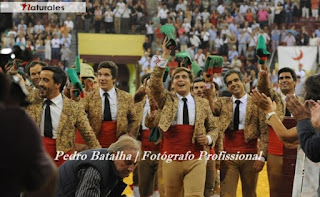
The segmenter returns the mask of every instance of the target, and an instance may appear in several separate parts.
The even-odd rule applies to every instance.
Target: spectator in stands
[[[282,6],[280,1],[278,1],[275,7],[275,20],[278,26],[280,26],[282,22],[282,18],[281,14],[283,9],[283,6]]]
[[[92,18],[94,14],[93,10],[92,5],[89,1],[90,0],[86,0],[86,13],[84,15],[85,20],[84,27],[85,32],[87,32],[88,34],[90,26],[90,22],[92,21]]]
[[[296,39],[297,41],[297,45],[300,46],[307,46],[309,43],[309,37],[308,33],[305,28],[306,27],[302,26],[301,31],[298,35],[297,39]]]
[[[307,19],[309,18],[309,14],[311,6],[311,0],[300,0],[300,7],[302,10],[302,17],[306,17]]]
[[[94,15],[95,29],[95,33],[100,33],[100,30],[102,18],[102,11],[100,6],[96,6],[95,8]]]
[[[315,20],[319,20],[318,19],[319,12],[318,14],[319,10],[319,0],[311,0],[311,4],[312,16],[313,18],[314,16]]]
[[[235,56],[239,57],[239,54],[237,50],[236,52],[236,45],[233,45],[231,49],[228,53],[228,60],[231,62],[234,58]]]
[[[316,36],[315,32],[312,32],[312,34],[309,40],[309,46],[318,46],[319,37]]]
[[[130,17],[131,11],[126,4],[125,7],[123,11],[121,22],[121,33],[126,34],[128,34],[130,21]]]
[[[71,32],[73,30],[74,26],[74,25],[73,21],[72,21],[70,16],[68,16],[66,20],[65,22],[64,20],[64,24],[66,24],[66,25],[70,30]]]
[[[287,0],[285,6],[284,5],[285,15],[285,22],[287,26],[292,22],[292,15],[294,7],[293,2],[292,4],[291,0]]]
[[[104,21],[105,29],[105,33],[113,33],[113,19],[114,13],[112,12],[110,6],[108,9],[107,7],[107,11],[104,14]]]
[[[167,23],[169,10],[167,8],[166,4],[162,5],[162,8],[160,8],[159,12],[158,10],[158,16],[160,19],[160,23],[163,25]]]
[[[286,46],[295,46],[296,42],[295,38],[290,31],[289,33],[288,31],[288,35],[285,37],[284,42]]]
[[[69,65],[69,60],[71,52],[69,48],[68,48],[63,44],[61,45],[62,47],[60,51],[61,57],[60,59],[63,65],[63,70],[65,70],[65,72],[67,67],[68,69]]]
[[[264,28],[268,23],[268,15],[269,15],[265,8],[266,7],[260,7],[262,8],[258,11],[258,15],[257,15],[259,23],[261,28]]]
[[[33,29],[35,30],[33,31],[37,33],[40,29],[40,31],[41,33],[45,31],[44,26],[42,25],[40,20],[37,21],[37,25],[35,25]]]
[[[280,41],[280,37],[281,33],[279,29],[278,31],[278,27],[279,26],[275,25],[273,30],[271,32],[271,37],[272,47],[272,51],[275,51],[279,45]]]
[[[46,60],[50,60],[51,61],[52,54],[51,49],[51,36],[49,35],[47,35],[45,42],[45,58]]]
[[[203,50],[201,49],[199,49],[196,54],[194,58],[194,59],[202,69],[204,68],[205,64],[205,55],[203,54]]]
[[[238,60],[238,55],[234,55],[234,57],[231,61],[231,66],[230,64],[231,69],[235,70],[240,71],[242,67],[242,62],[241,62],[239,58]]]
[[[54,34],[54,38],[51,41],[51,45],[52,49],[51,47],[52,55],[52,59],[59,59],[60,47],[60,39],[59,39],[57,34]]]

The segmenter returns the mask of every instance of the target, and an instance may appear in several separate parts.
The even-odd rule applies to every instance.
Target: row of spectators
[[[1,39],[1,48],[11,48],[16,45],[22,48],[27,48],[32,51],[35,56],[42,61],[44,61],[56,63],[61,62],[65,68],[69,66],[69,60],[71,52],[70,48],[72,41],[72,35],[71,33],[74,28],[74,23],[68,15],[62,23],[59,19],[64,19],[63,17],[61,18],[56,14],[49,15],[48,19],[45,23],[41,15],[34,16],[29,14],[13,14],[14,21],[13,28],[6,32],[2,34]],[[47,18],[47,13],[45,16],[44,18]]]

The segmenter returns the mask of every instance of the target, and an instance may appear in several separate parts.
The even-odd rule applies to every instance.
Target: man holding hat
[[[170,92],[164,89],[162,82],[163,77],[171,50],[168,50],[166,46],[168,42],[166,37],[162,45],[163,53],[151,75],[150,82],[150,88],[152,96],[154,97],[161,111],[160,120],[158,126],[159,129],[164,132],[163,147],[163,151],[168,157],[177,154],[185,156],[180,159],[175,158],[170,162],[163,162],[163,172],[165,191],[167,197],[188,196],[203,196],[205,181],[205,160],[202,156],[203,150],[209,151],[209,146],[214,146],[218,136],[218,130],[215,125],[211,110],[210,112],[208,101],[204,99],[192,96],[190,92],[191,84],[193,80],[191,70],[183,67],[177,68],[173,73],[172,78],[172,82],[175,92]],[[192,157],[185,158],[188,153]]]

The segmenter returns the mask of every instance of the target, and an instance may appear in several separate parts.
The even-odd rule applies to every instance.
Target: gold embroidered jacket
[[[63,107],[58,128],[58,133],[57,137],[56,142],[57,151],[61,151],[66,152],[74,149],[74,145],[76,129],[77,128],[80,132],[88,147],[92,149],[95,148],[101,148],[101,147],[90,125],[85,113],[84,109],[77,103],[71,100],[64,96],[63,97]],[[43,109],[43,102],[31,105],[26,109],[29,114],[35,121],[40,128]]]
[[[116,87],[117,99],[117,106],[118,110],[117,115],[117,135],[118,137],[124,134],[129,134],[135,137],[137,136],[139,126],[139,122],[137,120],[137,116],[135,110],[132,96],[128,93],[117,88]],[[99,90],[98,88],[96,91],[90,92],[82,99],[80,101],[84,108],[87,113],[90,124],[94,132],[98,136],[101,127],[102,117],[102,101]]]
[[[249,141],[257,139],[258,143],[259,153],[263,150],[263,155],[266,156],[268,148],[268,127],[266,123],[265,113],[254,104],[250,95],[248,95],[247,105],[246,110],[244,133],[245,142],[249,142]],[[222,132],[225,132],[228,128],[231,129],[233,128],[233,102],[232,97],[219,97],[213,106],[213,114],[219,117],[219,122],[218,126]]]
[[[151,75],[150,84],[151,93],[156,101],[160,110],[161,110],[160,114],[160,118],[158,126],[163,132],[166,132],[172,124],[177,114],[178,104],[178,98],[175,94],[170,92],[164,88],[162,81],[165,70],[165,68],[161,68],[156,66]],[[219,133],[218,129],[215,124],[213,117],[208,101],[205,99],[197,97],[194,97],[195,105],[195,126],[193,135],[192,142],[195,143],[197,135],[202,134],[210,135],[213,141],[212,146],[214,146],[218,137],[218,133]],[[204,146],[204,150],[209,150],[209,146]]]

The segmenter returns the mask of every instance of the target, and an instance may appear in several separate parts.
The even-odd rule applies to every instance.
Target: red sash
[[[98,139],[100,144],[102,148],[108,148],[110,145],[118,140],[118,137],[116,136],[117,128],[117,121],[102,121],[102,123],[99,136]]]
[[[63,159],[63,156],[59,157],[58,156],[58,160],[55,160],[57,152],[56,149],[56,139],[54,139],[46,137],[42,137],[42,141],[44,148],[46,151],[51,157],[54,161],[57,167],[60,167],[66,160]],[[71,150],[64,154],[68,154],[71,155],[72,153],[72,151]]]
[[[145,151],[159,151],[160,147],[160,144],[157,144],[157,145],[153,142],[149,141],[149,137],[151,132],[151,130],[147,129],[149,130],[142,130],[141,137],[141,142],[142,150]]]
[[[200,153],[203,149],[203,147],[197,143],[195,144],[192,143],[192,139],[194,130],[194,126],[190,125],[173,125],[175,126],[171,126],[167,132],[164,132],[163,148],[163,152],[165,152],[168,154],[185,154],[189,151],[190,151],[192,152],[190,153],[195,155],[195,159],[200,157]]]
[[[281,156],[283,155],[283,144],[276,134],[271,126],[268,126],[269,132],[269,139],[268,152],[271,154]]]
[[[102,121],[100,131],[98,138],[98,140],[102,148],[108,148],[112,143],[116,142],[118,138],[117,138],[116,134],[117,128],[117,122],[115,121]],[[77,130],[76,135],[75,143],[81,144],[85,144],[85,143],[79,131],[78,132]]]
[[[224,140],[224,148],[226,152],[231,153],[236,153],[239,151],[240,153],[251,154],[256,154],[257,152],[257,140],[253,140],[248,143],[245,142],[244,135],[244,130],[238,130],[232,132],[232,137],[228,136],[230,135],[225,135]]]

